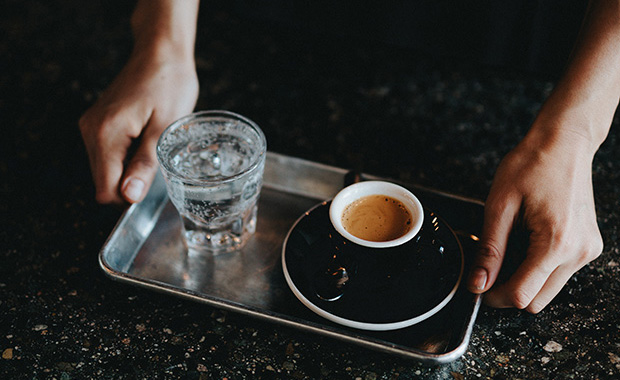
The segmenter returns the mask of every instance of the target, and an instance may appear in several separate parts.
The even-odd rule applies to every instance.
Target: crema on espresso
[[[412,217],[408,209],[399,201],[391,197],[383,195],[371,195],[359,199],[345,207],[342,216],[342,223],[344,228],[350,233],[358,238],[370,241],[379,242],[394,240],[404,235],[411,229],[412,223]]]

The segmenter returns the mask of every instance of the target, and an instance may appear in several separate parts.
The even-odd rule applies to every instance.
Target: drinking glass
[[[158,160],[165,180],[168,194],[182,220],[185,240],[190,251],[220,253],[240,250],[255,231],[257,218],[257,203],[262,185],[262,179],[266,154],[266,138],[256,123],[240,115],[226,111],[203,111],[188,115],[171,124],[161,135],[156,148]]]

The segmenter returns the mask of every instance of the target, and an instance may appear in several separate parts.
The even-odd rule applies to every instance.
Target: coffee
[[[408,209],[398,200],[385,195],[370,195],[361,198],[346,206],[342,214],[342,223],[345,230],[357,237],[364,240],[376,242],[381,242],[393,240],[401,237],[411,230],[412,224],[412,216]]]

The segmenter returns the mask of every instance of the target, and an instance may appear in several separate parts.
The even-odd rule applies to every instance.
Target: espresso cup
[[[406,243],[418,234],[423,223],[424,213],[421,203],[411,192],[403,187],[393,183],[384,181],[362,181],[349,186],[341,190],[332,200],[329,211],[330,220],[335,230],[347,240],[357,245],[370,248],[385,248],[396,247]]]

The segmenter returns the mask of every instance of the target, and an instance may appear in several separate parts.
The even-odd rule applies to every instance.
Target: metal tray
[[[163,179],[157,176],[145,200],[127,208],[100,251],[99,262],[104,272],[113,279],[182,297],[309,331],[384,352],[431,363],[445,363],[459,358],[466,350],[481,299],[460,287],[453,299],[439,313],[417,325],[395,331],[379,332],[363,331],[337,325],[318,316],[301,304],[288,287],[282,271],[281,260],[282,245],[288,231],[298,217],[321,201],[332,198],[350,179],[351,173],[346,170],[269,152],[267,156],[263,188],[260,199],[256,234],[240,252],[208,257],[191,257],[186,254],[181,243],[181,223],[177,212],[168,200]],[[482,202],[412,185],[403,184],[414,192],[425,206],[439,215],[453,228],[463,246],[466,264],[472,255],[482,223],[483,209]],[[380,179],[374,176],[364,176],[368,179]]]

